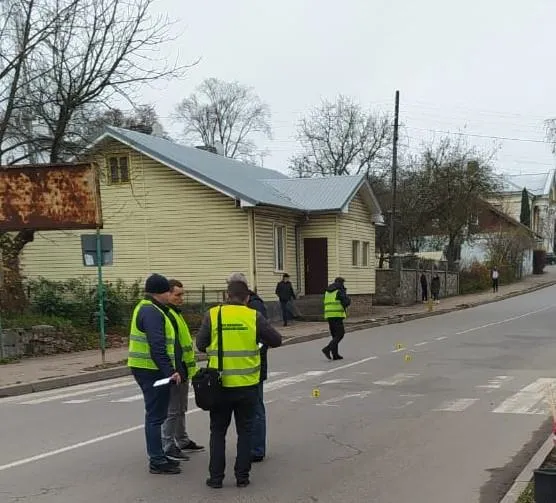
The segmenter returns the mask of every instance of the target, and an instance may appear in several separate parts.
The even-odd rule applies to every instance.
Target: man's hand
[[[170,380],[174,381],[175,383],[179,385],[181,382],[181,377],[179,373],[177,372],[176,372],[170,376]]]

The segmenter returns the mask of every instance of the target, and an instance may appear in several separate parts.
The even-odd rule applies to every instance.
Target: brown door
[[[323,294],[327,286],[328,276],[327,238],[308,238],[304,240],[304,261],[305,283],[305,295],[318,294]]]

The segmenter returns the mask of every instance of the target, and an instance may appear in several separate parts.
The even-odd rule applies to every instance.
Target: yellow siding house
[[[375,293],[375,225],[383,222],[379,206],[365,175],[357,176],[293,179],[279,172],[239,162],[201,149],[183,146],[161,138],[134,131],[110,127],[80,157],[97,162],[100,170],[102,210],[104,222],[102,233],[113,235],[113,265],[103,268],[105,280],[142,281],[153,271],[182,280],[189,290],[225,290],[225,277],[232,271],[242,271],[248,276],[251,286],[267,301],[275,300],[274,289],[284,272],[288,272],[295,289],[302,295],[322,294],[326,286],[337,276],[344,276],[349,294],[367,296]],[[25,277],[58,280],[87,276],[94,278],[96,270],[82,263],[80,232],[41,232],[25,249],[22,262]]]

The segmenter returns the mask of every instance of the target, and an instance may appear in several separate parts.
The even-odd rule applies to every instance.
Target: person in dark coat
[[[420,277],[421,290],[422,296],[422,302],[427,302],[428,298],[428,284],[426,276],[423,272]]]
[[[431,281],[431,289],[432,299],[435,303],[439,304],[440,283],[440,278],[438,274],[439,273],[435,273]]]
[[[252,462],[260,462],[266,457],[266,412],[264,402],[263,382],[268,378],[268,346],[262,343],[260,352],[261,358],[261,381],[258,387],[258,393],[253,424],[251,455]],[[268,319],[267,310],[263,299],[256,293],[249,288],[249,298],[247,306],[257,311],[266,319]],[[243,273],[232,273],[227,280],[228,283],[236,281],[242,282],[248,286],[248,281]]]
[[[281,281],[277,283],[275,292],[279,299],[282,313],[283,323],[286,327],[288,323],[289,313],[288,305],[289,307],[289,302],[296,299],[296,296],[289,278],[290,278],[289,274],[284,273]]]

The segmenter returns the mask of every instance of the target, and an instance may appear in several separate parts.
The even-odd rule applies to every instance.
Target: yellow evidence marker
[[[315,398],[319,398],[320,396],[320,390],[318,389],[313,389],[312,392],[312,397]]]
[[[403,344],[399,343],[398,342],[395,346],[396,350],[400,350],[405,348],[404,347]]]
[[[410,362],[412,359],[412,355],[408,354],[406,354],[404,358],[406,362]]]

